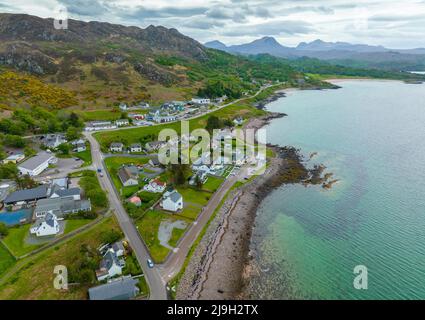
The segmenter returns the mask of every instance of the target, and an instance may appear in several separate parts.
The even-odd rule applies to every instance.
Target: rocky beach
[[[269,146],[275,156],[268,158],[268,165],[265,173],[231,191],[209,226],[203,238],[197,247],[180,281],[176,295],[176,299],[237,299],[244,298],[244,288],[249,280],[250,260],[249,251],[252,230],[254,226],[257,210],[263,199],[275,189],[284,184],[300,183],[311,184],[325,184],[330,175],[323,175],[324,167],[320,166],[309,169],[305,166],[305,162],[297,149],[290,147]],[[270,113],[265,117],[253,119],[244,127],[248,129],[260,129],[273,119],[286,116],[280,113]]]

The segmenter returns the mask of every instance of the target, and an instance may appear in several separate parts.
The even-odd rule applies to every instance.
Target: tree
[[[9,231],[5,223],[1,222],[0,223],[0,237],[6,237],[8,235]]]
[[[215,116],[210,116],[207,121],[206,130],[208,130],[211,134],[214,129],[218,129],[222,127],[222,124],[219,118]]]
[[[0,165],[0,179],[16,179],[18,176],[19,178],[19,171],[16,165],[17,164],[9,163],[8,164]]]
[[[60,145],[59,145],[57,149],[64,155],[68,155],[69,154],[71,149],[69,144],[65,143],[64,143]]]
[[[37,153],[34,149],[28,146],[27,145],[24,149],[24,153],[25,157],[30,157],[36,155]]]
[[[39,185],[38,184],[38,183],[33,180],[29,175],[19,176],[19,175],[15,177],[15,181],[20,189],[29,189],[34,188]]]
[[[74,127],[69,127],[66,132],[66,139],[69,141],[76,140],[80,138],[80,133],[78,129]]]
[[[103,233],[101,237],[102,238],[102,242],[105,243],[111,244],[119,240],[122,236],[122,234],[118,231],[114,229],[112,229],[108,231]]]
[[[174,164],[170,165],[169,170],[171,172],[172,178],[173,183],[178,186],[180,185],[184,185],[186,182],[186,178],[188,174],[189,170],[189,166],[185,164]]]
[[[203,184],[201,179],[199,175],[196,175],[195,180],[196,187],[200,190],[201,189],[202,189]]]

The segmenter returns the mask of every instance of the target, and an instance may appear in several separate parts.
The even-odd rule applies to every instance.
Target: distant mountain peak
[[[217,40],[213,40],[213,41],[206,42],[204,45],[205,47],[220,50],[225,51],[227,48],[227,46],[223,43],[222,42]]]

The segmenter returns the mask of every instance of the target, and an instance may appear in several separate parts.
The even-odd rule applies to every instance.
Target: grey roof
[[[120,250],[124,251],[124,247],[121,241],[120,241],[118,242],[117,242],[112,245],[112,249],[116,252]]]
[[[79,195],[81,195],[81,190],[78,188],[72,188],[68,189],[61,189],[54,192],[60,197],[69,197]]]
[[[47,185],[43,185],[38,187],[31,189],[22,190],[11,193],[4,201],[6,204],[19,202],[22,201],[30,201],[47,198],[48,192],[48,187]]]
[[[54,221],[55,223],[54,215],[52,213],[48,213],[45,218],[45,221],[49,226],[54,227]]]
[[[141,148],[142,147],[141,143],[135,143],[130,146],[132,148]]]
[[[150,159],[154,165],[159,165],[160,163],[158,156],[156,156]]]
[[[66,177],[62,178],[53,179],[51,184],[53,185],[57,185],[62,188],[67,188],[68,186],[68,178]]]
[[[133,179],[138,180],[138,170],[135,166],[134,168],[130,167],[121,167],[118,171],[118,175],[120,179],[120,180],[123,184],[127,182],[128,180]],[[133,169],[136,168],[136,170]]]
[[[42,199],[38,201],[35,209],[35,213],[52,212],[56,215],[60,216],[68,213],[82,211],[89,211],[91,208],[91,204],[89,200],[75,200],[68,198],[55,198],[51,199]]]
[[[111,269],[111,268],[115,263],[115,265],[119,265],[119,262],[117,257],[115,253],[110,251],[108,251],[105,255],[100,264],[100,268],[103,269],[103,268],[107,270]]]
[[[111,148],[122,148],[123,146],[123,144],[119,142],[114,142],[116,143],[111,143]]]
[[[106,284],[88,289],[90,300],[127,300],[133,298],[138,294],[139,290],[137,286],[138,280],[130,278],[122,278]]]
[[[42,164],[46,162],[46,161],[50,161],[51,157],[52,159],[54,157],[50,154],[45,152],[41,153],[39,153],[39,154],[35,156],[20,164],[19,167],[21,167],[29,170],[33,170],[40,166]]]
[[[169,195],[169,199],[175,203],[179,202],[182,198],[181,194],[179,192],[175,191],[173,192]]]

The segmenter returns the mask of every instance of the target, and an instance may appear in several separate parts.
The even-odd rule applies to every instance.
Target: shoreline
[[[180,281],[176,295],[176,299],[201,299],[206,300],[241,299],[246,298],[245,288],[249,279],[250,258],[249,254],[253,229],[257,215],[257,211],[263,200],[276,189],[286,184],[304,183],[324,186],[328,181],[329,175],[323,175],[324,166],[317,166],[311,169],[307,169],[304,164],[304,160],[297,149],[291,147],[267,146],[274,151],[275,156],[269,159],[267,168],[264,174],[231,191],[215,216],[191,258]],[[267,116],[251,119],[244,128],[249,129],[259,129],[269,124],[272,119],[285,117],[286,114],[269,112]]]

